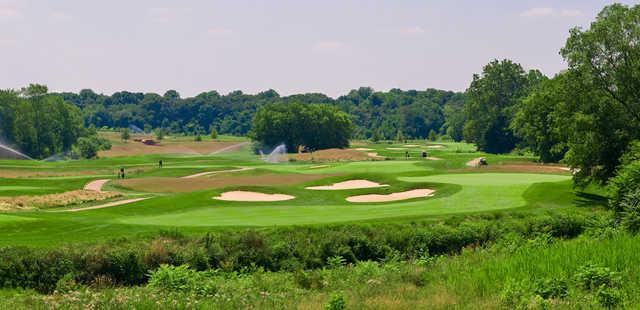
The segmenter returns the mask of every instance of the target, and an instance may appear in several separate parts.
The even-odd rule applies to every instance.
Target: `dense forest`
[[[246,135],[251,128],[251,122],[254,115],[259,108],[269,104],[286,102],[324,104],[336,106],[350,115],[355,126],[353,138],[371,138],[375,135],[379,135],[381,139],[390,139],[398,137],[398,133],[407,138],[426,138],[430,131],[448,133],[458,140],[462,139],[462,124],[453,120],[445,124],[445,115],[456,115],[461,111],[464,95],[456,92],[429,89],[424,91],[393,89],[387,92],[377,92],[370,88],[362,87],[336,99],[318,93],[300,94],[283,97],[273,90],[269,90],[253,95],[235,91],[223,96],[214,91],[202,93],[194,97],[182,98],[176,91],[170,90],[162,95],[151,93],[116,92],[110,96],[96,93],[91,90],[83,90],[78,93],[60,93],[64,99],[82,109],[85,126],[121,128],[133,125],[146,131],[156,128],[163,128],[169,132],[194,134],[208,131],[213,126],[220,134]]]

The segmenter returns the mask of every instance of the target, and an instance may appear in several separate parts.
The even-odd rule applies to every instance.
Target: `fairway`
[[[0,160],[0,168],[19,166],[22,173],[10,178],[0,179],[0,193],[5,196],[53,194],[80,189],[95,180],[111,180],[101,187],[103,191],[122,193],[122,197],[34,211],[6,212],[0,218],[0,244],[56,244],[61,236],[68,242],[108,239],[168,229],[196,232],[225,227],[260,227],[341,223],[366,223],[372,221],[434,220],[449,215],[489,212],[522,208],[570,207],[575,196],[568,172],[544,173],[547,167],[528,164],[528,171],[538,169],[542,173],[519,173],[510,169],[530,160],[526,157],[503,155],[486,155],[470,150],[466,144],[444,143],[430,145],[419,142],[407,144],[365,144],[346,152],[378,152],[388,160],[341,161],[329,162],[297,161],[273,164],[264,162],[259,155],[252,154],[249,146],[242,140],[231,140],[224,144],[238,146],[223,152],[210,155],[190,154],[158,154],[106,157],[95,160],[49,162]],[[470,169],[464,163],[481,155],[488,156],[494,170]],[[431,155],[442,160],[421,160],[416,156],[406,159],[405,151],[395,152],[395,148],[418,154],[428,148]],[[125,181],[114,178],[118,167],[123,167],[127,173]],[[37,171],[55,171],[66,176],[37,176]],[[227,195],[248,195],[259,197],[218,199]],[[401,199],[392,198],[418,192],[422,194]],[[180,148],[180,140],[166,143]],[[558,201],[548,202],[546,196],[556,197]],[[331,155],[341,157],[340,150],[334,150]],[[156,164],[159,159],[165,161],[162,168]],[[71,175],[79,170],[84,175]],[[112,170],[113,175],[103,173]]]

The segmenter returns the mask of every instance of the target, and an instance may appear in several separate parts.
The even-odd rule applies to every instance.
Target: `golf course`
[[[4,73],[0,75],[0,310],[259,309],[323,310],[504,309],[640,309],[640,4],[590,0],[554,2],[402,1],[131,1],[122,6],[116,2],[0,0],[0,63]]]
[[[284,225],[308,225],[353,222],[382,221],[435,220],[444,216],[515,209],[554,209],[571,207],[575,196],[571,183],[571,173],[558,167],[535,164],[531,158],[514,156],[490,156],[474,150],[472,146],[456,143],[432,144],[371,144],[357,145],[364,152],[377,152],[376,158],[362,161],[340,161],[340,151],[322,162],[304,161],[268,163],[253,153],[243,139],[228,137],[224,142],[206,141],[200,142],[214,149],[220,145],[238,144],[240,148],[210,155],[169,153],[148,155],[123,154],[73,162],[0,161],[0,171],[10,173],[15,177],[0,179],[0,189],[4,198],[28,195],[50,195],[79,190],[96,180],[105,180],[97,190],[120,193],[117,197],[57,207],[30,209],[26,208],[0,214],[1,232],[0,244],[49,245],[72,241],[93,241],[166,229],[199,232],[218,227],[264,227]],[[433,190],[430,196],[383,202],[348,202],[347,197],[369,194],[387,195],[420,188]],[[283,201],[224,201],[213,198],[229,191],[246,191],[270,194],[286,194],[294,198]],[[350,180],[365,180],[387,185],[380,187],[325,190],[306,189],[313,186],[332,184]],[[480,167],[468,167],[467,162],[484,155],[492,165]],[[187,148],[190,142],[182,143],[168,139],[162,146],[136,146],[159,149],[167,145]],[[117,170],[124,167],[126,179],[117,179]],[[428,151],[435,159],[422,159],[420,153]],[[138,143],[113,141],[115,148],[122,145]],[[158,160],[163,160],[163,167],[158,167]]]

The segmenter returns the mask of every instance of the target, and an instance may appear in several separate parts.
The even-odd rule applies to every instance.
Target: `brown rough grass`
[[[292,154],[289,158],[299,161],[331,162],[342,161],[358,161],[373,160],[377,160],[378,158],[373,157],[363,152],[352,149],[338,149],[334,148],[330,149],[321,150],[311,153]]]
[[[113,172],[111,170],[99,169],[94,170],[72,171],[63,171],[41,170],[12,169],[0,169],[0,177],[7,178],[18,178],[41,177],[76,176],[90,175],[101,174],[109,174]]]
[[[266,175],[244,176],[217,176],[209,178],[179,178],[157,177],[117,180],[114,184],[138,191],[153,192],[186,192],[231,186],[268,186],[293,185],[324,178],[333,175],[321,174],[264,174]]]
[[[565,166],[553,165],[544,165],[536,163],[522,162],[512,163],[496,164],[492,164],[491,162],[486,166],[474,167],[470,167],[459,169],[449,170],[453,172],[460,171],[470,171],[493,172],[508,172],[531,173],[541,173],[564,174],[572,174]]]
[[[164,141],[157,145],[147,145],[140,142],[130,141],[126,143],[114,144],[110,150],[98,152],[100,157],[132,156],[148,154],[181,154],[204,155],[212,153],[218,150],[238,144],[238,142],[204,141],[199,142],[191,141]]]
[[[4,197],[0,197],[0,210],[5,211],[22,210],[57,207],[72,205],[95,201],[99,201],[121,196],[121,194],[116,192],[100,192],[88,190],[76,190],[62,193],[35,196],[26,196]]]

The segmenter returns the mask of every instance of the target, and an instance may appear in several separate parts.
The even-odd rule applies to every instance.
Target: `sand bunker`
[[[368,148],[356,148],[353,150],[362,151],[371,151],[374,149]]]
[[[232,191],[228,192],[224,192],[219,196],[212,198],[214,199],[228,201],[258,202],[265,202],[284,201],[294,199],[295,197],[290,195],[282,194],[268,194],[256,192],[244,191]]]
[[[404,145],[404,147],[419,147],[419,145],[413,144],[407,144],[409,145]]]
[[[428,147],[426,148],[437,149],[441,149],[446,147],[443,145],[429,145],[425,147]]]
[[[305,189],[316,190],[338,190],[357,189],[368,188],[385,187],[390,185],[384,184],[379,183],[366,180],[350,180],[348,181],[340,182],[325,186],[316,186],[308,187]]]
[[[386,157],[378,155],[378,153],[374,152],[369,152],[371,153],[367,153],[367,157],[368,156],[372,158],[378,159],[382,159]]]
[[[433,196],[435,190],[429,189],[416,189],[407,191],[394,193],[385,195],[379,194],[373,194],[353,196],[346,198],[347,201],[352,202],[358,203],[375,202],[387,202],[403,200],[416,198],[427,197]]]
[[[392,147],[390,147],[385,149],[389,150],[406,150],[406,148]]]

